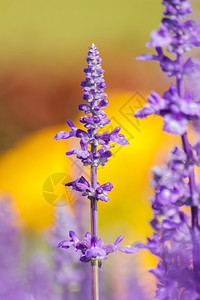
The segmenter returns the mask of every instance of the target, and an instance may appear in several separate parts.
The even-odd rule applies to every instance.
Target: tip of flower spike
[[[89,50],[97,50],[97,49],[94,43],[92,43],[89,48]]]

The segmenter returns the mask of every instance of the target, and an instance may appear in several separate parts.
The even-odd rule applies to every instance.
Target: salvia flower
[[[154,195],[151,199],[153,212],[154,216],[151,222],[154,232],[152,238],[148,238],[146,244],[138,244],[138,248],[144,248],[148,249],[159,258],[158,266],[151,270],[158,280],[156,296],[156,299],[169,300],[173,300],[200,299],[200,228],[199,223],[200,185],[196,184],[195,169],[199,165],[200,151],[200,144],[199,142],[192,146],[188,139],[188,124],[195,121],[196,122],[200,120],[200,102],[198,98],[194,96],[192,91],[184,87],[184,78],[199,69],[199,62],[195,61],[190,57],[185,58],[184,54],[189,51],[194,47],[200,47],[200,25],[197,26],[193,20],[186,20],[186,18],[192,11],[192,7],[189,0],[162,0],[165,7],[163,20],[158,30],[154,30],[151,35],[151,39],[146,46],[155,48],[157,54],[143,54],[137,58],[141,60],[153,60],[158,61],[163,72],[167,73],[168,76],[174,76],[176,80],[175,84],[171,84],[170,88],[161,96],[153,90],[147,99],[148,103],[141,109],[136,112],[135,116],[141,118],[154,114],[162,117],[164,122],[163,131],[180,136],[183,148],[178,147],[174,147],[171,152],[171,157],[167,164],[160,167],[157,166],[153,168],[153,177],[152,184],[154,188]],[[190,215],[186,206],[190,207]],[[168,56],[167,51],[172,55]]]
[[[75,137],[80,139],[80,148],[74,148],[67,151],[65,155],[76,155],[77,159],[81,160],[84,166],[90,166],[91,170],[91,175],[90,182],[83,176],[71,182],[65,184],[65,186],[70,187],[75,190],[82,193],[82,196],[86,196],[90,200],[91,226],[91,233],[87,232],[83,240],[79,240],[76,234],[72,231],[69,233],[71,240],[67,241],[63,241],[59,243],[58,247],[67,249],[72,246],[77,250],[81,251],[80,261],[85,262],[91,262],[91,294],[92,300],[98,299],[98,267],[102,265],[102,260],[106,259],[109,253],[114,252],[118,250],[127,253],[133,253],[138,251],[132,246],[121,247],[118,245],[124,237],[120,235],[112,245],[105,245],[102,239],[98,237],[98,219],[97,202],[100,200],[106,202],[109,200],[107,192],[112,190],[113,184],[109,182],[101,184],[97,181],[97,167],[106,165],[105,164],[112,155],[111,149],[116,142],[120,145],[125,145],[129,144],[126,138],[120,132],[120,127],[116,127],[111,131],[107,130],[103,131],[103,127],[111,122],[110,121],[103,109],[107,107],[108,103],[107,96],[104,92],[106,85],[103,75],[104,71],[101,66],[101,59],[96,47],[93,43],[89,48],[88,57],[86,60],[88,64],[84,71],[87,77],[80,83],[84,90],[83,99],[87,102],[79,105],[78,109],[86,114],[78,119],[84,126],[86,130],[78,129],[72,121],[66,121],[72,130],[66,132],[61,130],[53,139],[67,139],[71,137]]]

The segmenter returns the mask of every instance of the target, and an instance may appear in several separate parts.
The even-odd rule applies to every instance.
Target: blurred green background
[[[108,91],[132,91],[144,89],[149,89],[157,83],[158,69],[153,65],[154,72],[149,76],[147,70],[151,71],[152,65],[135,62],[135,56],[145,50],[144,44],[149,38],[151,29],[156,28],[159,22],[162,8],[158,1],[103,1],[99,2],[89,1],[23,1],[18,1],[0,1],[0,38],[1,42],[0,53],[0,109],[1,113],[0,118],[1,150],[5,150],[13,146],[16,141],[26,134],[44,127],[62,122],[72,114],[75,114],[75,106],[80,102],[81,94],[80,82],[84,76],[82,70],[86,64],[85,59],[88,47],[91,43],[95,43],[99,50],[103,59],[103,66],[106,71],[106,80],[108,84]]]

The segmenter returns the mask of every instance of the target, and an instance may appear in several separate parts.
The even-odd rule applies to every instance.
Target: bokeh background
[[[65,152],[73,145],[74,141],[56,141],[52,139],[59,130],[68,130],[65,120],[69,118],[78,124],[79,113],[77,107],[82,101],[82,90],[80,83],[84,77],[83,69],[86,65],[86,58],[89,45],[95,43],[103,60],[102,65],[105,71],[106,89],[110,103],[106,111],[112,122],[112,126],[121,126],[123,132],[130,142],[129,146],[114,148],[114,154],[105,167],[99,169],[99,182],[111,181],[114,185],[109,203],[99,203],[99,232],[107,243],[111,242],[120,234],[124,234],[126,244],[145,239],[152,231],[148,223],[152,216],[149,199],[152,191],[149,185],[151,166],[164,162],[172,145],[179,142],[176,138],[162,132],[162,122],[157,116],[138,121],[133,116],[135,110],[143,106],[146,101],[145,98],[152,89],[162,93],[169,84],[169,80],[162,75],[158,65],[153,62],[137,62],[134,57],[146,51],[145,44],[149,39],[150,31],[158,27],[163,8],[159,0],[89,1],[76,1],[62,0],[6,1],[0,0],[0,183],[1,198],[6,206],[10,198],[18,217],[14,224],[22,233],[25,253],[27,257],[42,249],[45,254],[43,235],[54,224],[57,207],[60,199],[66,199],[63,208],[73,210],[75,215],[82,213],[85,229],[90,230],[87,218],[89,212],[87,200],[79,197],[63,187],[63,183],[77,178],[84,170],[72,158],[66,157]],[[108,281],[103,299],[137,299],[134,293],[140,291],[143,299],[154,299],[155,280],[146,270],[157,263],[150,254],[143,252],[128,258],[121,254],[113,255],[105,264],[105,276]],[[200,15],[200,3],[194,0],[195,16],[197,20]],[[40,295],[32,299],[43,299]],[[196,57],[200,56],[198,52],[193,52]],[[70,228],[66,228],[66,238]],[[1,299],[7,299],[4,294]]]

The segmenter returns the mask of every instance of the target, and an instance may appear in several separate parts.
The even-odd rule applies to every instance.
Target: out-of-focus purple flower
[[[163,12],[164,15],[175,16],[183,16],[189,14],[193,11],[192,8],[190,1],[191,0],[163,0],[163,5],[167,7],[166,8]]]
[[[54,225],[51,227],[48,238],[50,246],[51,252],[51,256],[53,263],[52,269],[53,279],[53,288],[52,295],[57,295],[59,299],[67,299],[73,297],[77,299],[82,299],[81,294],[85,292],[85,287],[84,282],[87,275],[81,264],[77,263],[77,258],[73,251],[60,251],[56,248],[60,240],[64,239],[66,231],[73,227],[74,230],[78,230],[79,224],[75,217],[73,212],[69,206],[60,206],[55,209],[55,216]],[[86,294],[84,299],[88,298]]]
[[[69,241],[67,240],[63,241],[58,244],[58,248],[63,248],[67,249],[71,247],[72,246],[77,249],[81,251],[80,261],[84,262],[88,262],[92,260],[92,259],[96,259],[99,261],[99,265],[101,265],[102,260],[107,259],[108,254],[118,251],[124,252],[128,254],[130,253],[134,253],[138,251],[134,246],[119,246],[119,243],[123,240],[124,236],[120,235],[113,244],[106,245],[105,246],[103,241],[100,237],[99,239],[95,236],[90,236],[92,235],[88,232],[87,232],[83,240],[80,241],[74,231],[69,231],[69,235],[71,239]]]
[[[172,41],[172,38],[167,28],[162,24],[161,24],[159,29],[158,31],[156,30],[152,31],[151,36],[152,37],[151,41],[147,43],[147,47],[164,47],[170,45]]]
[[[47,257],[43,254],[38,251],[34,252],[29,260],[26,272],[27,272],[27,281],[26,286],[27,298],[24,299],[31,299],[35,300],[38,299],[45,300],[50,299],[54,300],[53,295],[54,295],[52,282],[53,282],[52,276],[53,274],[52,269]]]
[[[174,171],[182,175],[183,178],[189,177],[192,171],[195,164],[198,165],[197,155],[191,150],[188,155],[188,157],[182,149],[176,146],[171,150],[172,158],[169,162],[168,164],[171,168],[173,172]]]
[[[162,211],[162,219],[157,217],[154,218],[151,223],[153,227],[158,231],[154,233],[152,238],[147,238],[147,244],[138,243],[136,246],[139,248],[145,248],[150,250],[155,255],[161,259],[156,268],[150,270],[157,278],[159,282],[156,294],[156,299],[161,299],[165,300],[170,299],[188,299],[184,297],[190,293],[192,298],[193,299],[197,299],[198,294],[196,290],[196,280],[193,273],[191,265],[192,259],[192,234],[188,222],[188,218],[184,213],[179,211],[176,207],[169,205],[168,207],[164,207]]]
[[[149,103],[145,105],[142,109],[138,110],[135,114],[136,117],[143,118],[154,113],[163,117],[164,123],[163,130],[170,133],[179,135],[183,135],[187,130],[187,126],[189,121],[197,119],[200,117],[200,102],[193,101],[193,94],[187,91],[183,97],[178,96],[177,88],[175,85],[171,85],[168,91],[164,93],[161,98],[156,92],[152,92],[150,96],[147,99]]]
[[[187,133],[189,122],[200,120],[200,104],[199,97],[193,96],[192,88],[185,89],[183,81],[185,77],[195,73],[199,68],[199,63],[190,57],[184,57],[184,53],[190,51],[192,47],[200,47],[200,25],[197,26],[193,20],[186,20],[187,15],[192,12],[192,8],[190,0],[163,0],[162,2],[165,7],[164,14],[160,28],[152,32],[151,40],[146,46],[155,47],[156,54],[144,54],[138,57],[139,60],[153,60],[158,61],[163,72],[166,72],[169,77],[175,76],[176,81],[176,85],[171,85],[168,91],[164,93],[162,97],[153,91],[148,98],[148,103],[143,108],[136,112],[135,116],[141,118],[154,114],[161,116],[164,122],[163,130],[169,133],[175,134],[180,136],[182,141],[183,150],[176,146],[172,151],[171,158],[167,164],[153,169],[153,178],[152,183],[155,193],[151,199],[154,216],[151,222],[154,232],[153,237],[147,239],[147,244],[138,244],[138,248],[144,248],[148,249],[160,259],[156,268],[150,270],[157,278],[158,282],[156,295],[156,299],[169,300],[173,300],[200,299],[200,237],[199,218],[200,186],[197,185],[195,179],[195,166],[200,166],[200,147],[198,142],[193,148],[189,141]],[[191,210],[190,217],[186,216],[184,206],[189,206]],[[175,54],[175,58],[172,60],[172,55],[168,56],[167,52]]]
[[[180,147],[175,147],[172,151],[172,156],[168,164],[161,167],[154,167],[152,184],[155,189],[155,195],[151,198],[154,215],[151,225],[155,231],[152,238],[147,238],[147,244],[139,243],[135,246],[141,249],[147,249],[160,258],[157,267],[149,271],[157,277],[159,283],[157,286],[156,299],[168,300],[181,299],[187,299],[189,293],[193,299],[198,299],[200,286],[192,269],[193,249],[198,252],[200,248],[200,232],[198,228],[191,230],[190,219],[180,208],[184,205],[191,206],[191,196],[189,188],[184,178],[190,176],[195,160],[192,147],[189,157]],[[193,196],[199,199],[199,191],[195,190]],[[195,247],[193,245],[195,238]]]
[[[155,195],[151,198],[152,204],[152,208],[156,210],[160,210],[162,206],[166,206],[172,204],[177,206],[181,206],[189,203],[189,199],[190,195],[187,183],[184,181],[183,176],[188,177],[190,173],[190,166],[189,162],[179,159],[179,161],[174,153],[172,158],[167,165],[160,166],[155,166],[152,170],[153,175],[153,179],[151,182],[152,186],[154,186],[155,190]]]
[[[156,50],[158,54],[159,55],[154,55],[149,53],[143,54],[137,57],[137,60],[143,60],[141,61],[151,60],[158,61],[163,72],[166,72],[169,77],[176,76],[180,77],[181,78],[185,75],[190,75],[194,72],[195,72],[199,69],[200,65],[199,61],[188,58],[182,65],[177,59],[173,60],[168,57],[164,55],[161,47],[157,47]]]
[[[11,299],[19,300],[25,300],[25,289],[24,272],[22,259],[23,251],[22,237],[20,227],[16,224],[18,224],[18,217],[16,212],[12,201],[9,197],[1,196],[0,199],[0,241],[1,239],[0,248],[0,300],[13,300]]]

